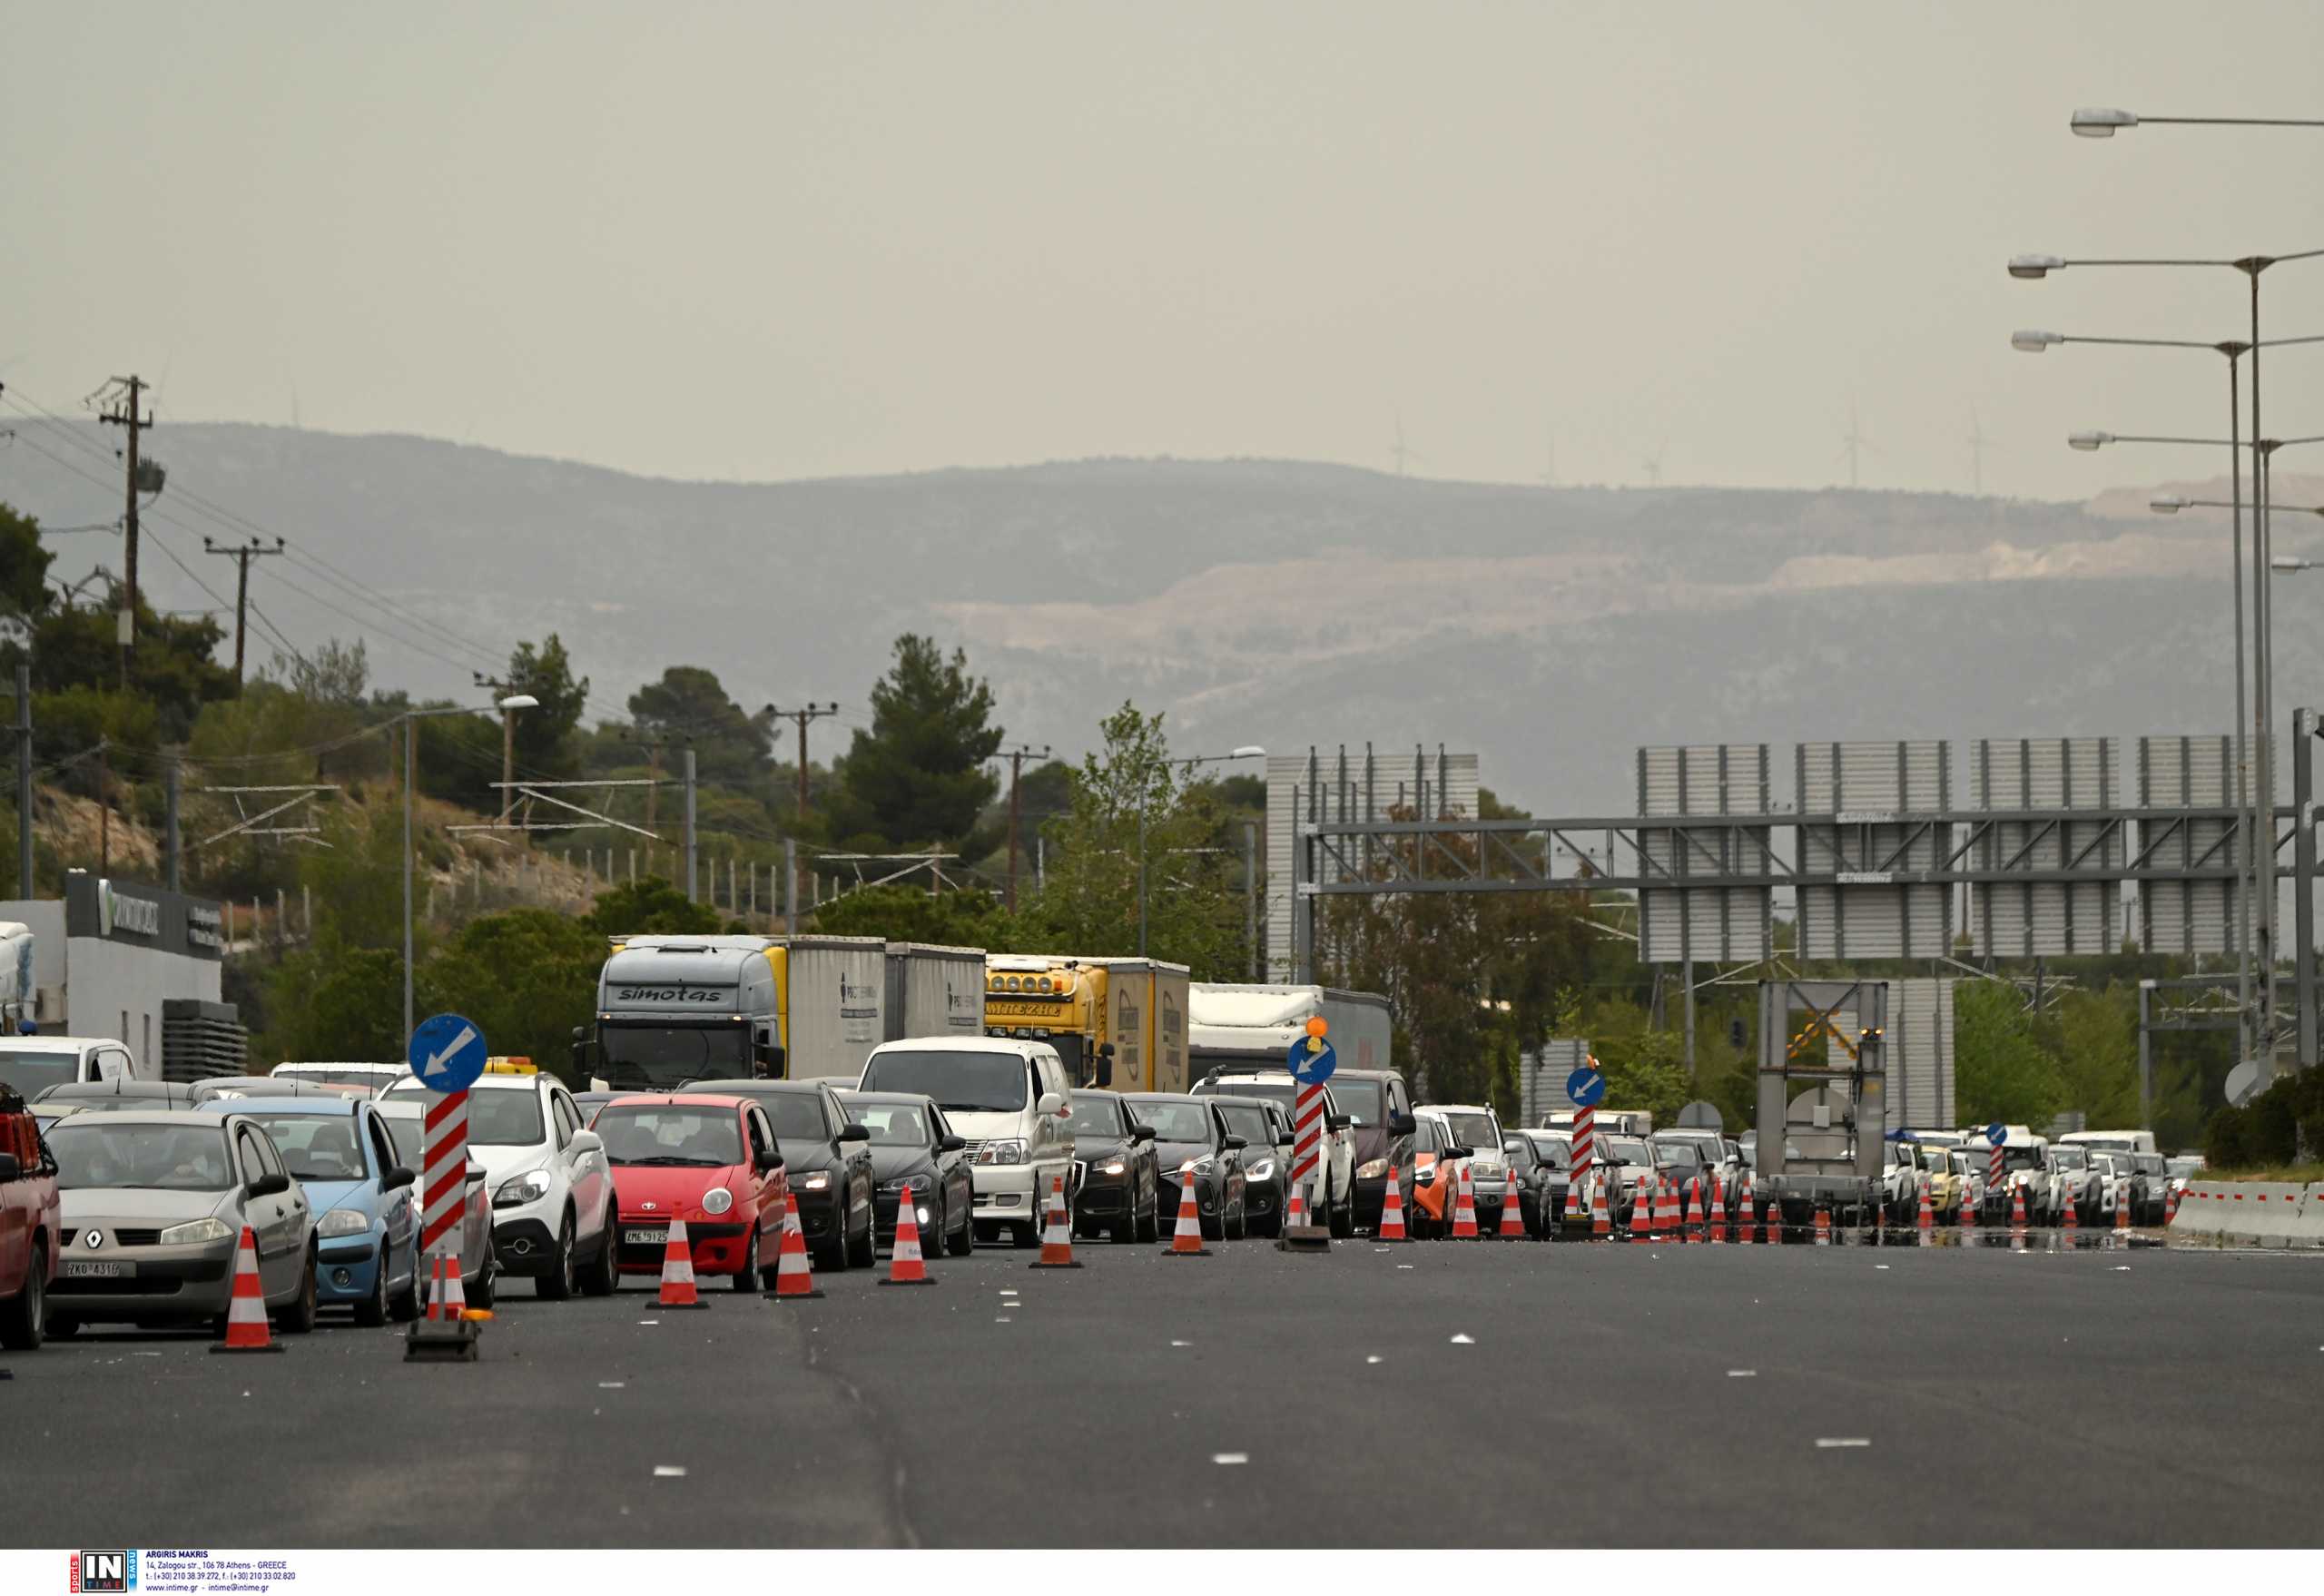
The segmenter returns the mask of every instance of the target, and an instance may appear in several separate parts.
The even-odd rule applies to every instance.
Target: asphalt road
[[[1170,1259],[1155,1248],[1083,1245],[1076,1272],[1029,1270],[1029,1254],[999,1249],[932,1265],[942,1284],[918,1291],[876,1286],[867,1273],[818,1277],[825,1300],[785,1305],[714,1290],[704,1312],[659,1311],[647,1289],[560,1305],[507,1290],[478,1365],[405,1364],[399,1334],[330,1324],[278,1357],[212,1357],[202,1339],[99,1331],[13,1359],[0,1394],[18,1478],[38,1480],[39,1512],[11,1516],[10,1543],[298,1546],[1157,1545],[2252,1545],[2314,1542],[2313,1482],[2324,1476],[2324,1257],[2198,1250],[2043,1250],[2036,1249],[1341,1243],[1329,1258],[1281,1255],[1265,1243],[1214,1244],[1210,1258]]]

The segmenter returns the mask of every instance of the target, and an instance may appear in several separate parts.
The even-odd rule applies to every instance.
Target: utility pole
[[[33,781],[33,730],[30,664],[22,662],[15,666],[18,839],[19,897],[28,901],[34,896],[34,867]]]
[[[799,916],[799,888],[795,839],[784,838],[783,842],[784,889],[783,895],[785,931],[788,937],[794,939],[798,936]]]
[[[661,763],[664,744],[658,740],[647,746],[651,783],[646,789],[645,800],[646,803],[645,828],[649,833],[655,830],[658,786],[662,773]]]
[[[167,756],[165,800],[165,886],[171,892],[182,891],[182,856],[180,818],[182,779],[181,750],[172,750]]]
[[[1243,842],[1246,907],[1246,933],[1250,980],[1256,984],[1262,980],[1260,951],[1257,931],[1257,886],[1256,872],[1256,823],[1246,819],[1243,823]]]
[[[277,536],[272,547],[266,547],[254,537],[241,547],[218,545],[205,535],[203,541],[205,552],[235,559],[238,566],[234,666],[234,675],[238,697],[244,682],[245,641],[248,577],[251,560],[263,556],[282,554],[285,549],[284,538]]]
[[[1036,749],[1022,746],[1004,751],[1004,756],[1011,761],[1006,907],[1012,914],[1018,907],[1017,884],[1019,851],[1021,763],[1025,757],[1048,758],[1051,751],[1047,744]]]
[[[808,726],[813,720],[835,715],[839,707],[835,702],[819,704],[811,700],[802,708],[785,710],[773,704],[767,707],[775,717],[792,720],[797,726],[797,791],[796,819],[803,823],[808,812]]]
[[[120,650],[121,685],[127,687],[130,653],[133,645],[135,610],[138,599],[140,443],[141,430],[153,425],[152,417],[140,408],[143,387],[142,379],[133,374],[125,379],[115,379],[123,395],[117,406],[100,414],[102,422],[125,427],[126,498],[124,528],[124,593],[118,622],[117,639]]]
[[[685,891],[688,902],[695,901],[697,897],[696,767],[695,752],[690,743],[683,751],[683,773],[684,796],[684,832]]]
[[[97,791],[100,812],[100,877],[109,876],[110,822],[110,787],[109,739],[101,735],[97,748],[99,771]]]

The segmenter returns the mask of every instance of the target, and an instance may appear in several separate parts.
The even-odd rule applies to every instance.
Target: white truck
[[[53,1085],[151,1078],[137,1068],[128,1046],[114,1039],[40,1035],[0,1037],[0,1081],[11,1085],[29,1101]]]

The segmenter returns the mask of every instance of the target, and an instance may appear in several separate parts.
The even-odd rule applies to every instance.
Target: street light
[[[2204,125],[2294,127],[2324,127],[2324,121],[2302,119],[2270,119],[2259,118],[2143,116],[2119,108],[2084,108],[2073,111],[2069,127],[2075,135],[2093,139],[2111,139],[2118,130],[2148,123]]]
[[[403,907],[402,1014],[404,1035],[409,1039],[414,1028],[413,793],[416,778],[416,721],[452,714],[501,713],[506,716],[539,706],[537,696],[522,694],[504,697],[489,706],[472,705],[407,710],[396,718],[404,724],[403,841],[401,867]]]
[[[1142,791],[1138,819],[1137,923],[1137,953],[1143,959],[1147,953],[1147,854],[1146,835],[1147,816],[1148,792]],[[1226,754],[1196,756],[1168,763],[1183,764],[1190,774],[1196,765],[1265,757],[1266,750],[1258,744],[1246,744]],[[1246,879],[1246,898],[1253,882]]]

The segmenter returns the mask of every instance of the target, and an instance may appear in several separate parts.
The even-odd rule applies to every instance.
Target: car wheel
[[[741,1266],[734,1277],[734,1289],[743,1292],[755,1292],[764,1289],[760,1281],[760,1242],[757,1229],[754,1225],[747,1237],[745,1252]]]
[[[814,1248],[813,1265],[815,1268],[834,1274],[844,1272],[849,1268],[851,1249],[847,1244],[843,1223],[834,1227],[832,1236],[821,1243]]]
[[[478,1282],[473,1292],[467,1294],[469,1305],[487,1310],[495,1308],[499,1271],[496,1255],[487,1242],[484,1265],[478,1272]]]
[[[1134,1236],[1138,1243],[1152,1243],[1159,1240],[1159,1201],[1158,1184],[1152,1193],[1145,1215],[1134,1221]]]
[[[876,1236],[874,1222],[867,1204],[862,1231],[859,1245],[850,1245],[849,1264],[853,1267],[871,1268],[876,1266]]]
[[[387,1324],[390,1308],[388,1277],[390,1264],[383,1244],[379,1263],[376,1271],[374,1290],[366,1299],[354,1305],[354,1320],[359,1326],[371,1328],[381,1327]]]
[[[561,1219],[558,1236],[548,1270],[536,1280],[536,1295],[547,1300],[566,1301],[576,1296],[576,1281],[574,1221],[569,1212]]]
[[[966,1256],[971,1252],[975,1242],[975,1227],[968,1212],[964,1210],[960,1215],[956,1230],[947,1233],[943,1238],[944,1250],[950,1256]]]
[[[318,1307],[318,1267],[315,1251],[310,1247],[306,1251],[299,1291],[291,1303],[277,1315],[281,1330],[287,1335],[304,1335],[311,1332],[315,1327]]]
[[[1338,1205],[1330,1208],[1328,1214],[1329,1235],[1335,1239],[1351,1239],[1354,1234],[1354,1219],[1352,1197],[1344,1193]]]
[[[616,1252],[619,1233],[617,1211],[609,1204],[600,1233],[600,1244],[588,1264],[577,1272],[577,1285],[584,1295],[595,1297],[611,1296],[618,1290],[618,1263]]]
[[[421,1280],[421,1260],[416,1236],[411,1247],[409,1277],[406,1286],[390,1299],[389,1308],[391,1318],[399,1323],[409,1323],[417,1319],[423,1309],[420,1300]]]
[[[45,1239],[35,1240],[29,1256],[26,1277],[17,1295],[0,1309],[0,1347],[21,1351],[37,1350],[42,1343],[44,1325],[44,1296],[47,1252]]]

